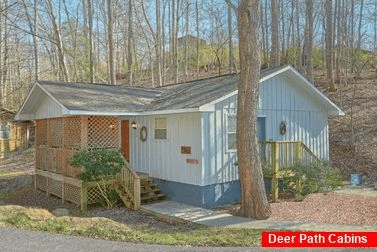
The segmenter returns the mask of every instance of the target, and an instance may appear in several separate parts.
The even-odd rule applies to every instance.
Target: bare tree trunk
[[[4,53],[3,66],[2,73],[3,81],[2,79],[3,89],[3,99],[6,107],[8,105],[7,103],[8,99],[7,94],[7,81],[8,67],[7,62],[8,64],[8,54],[9,50],[8,45],[9,38],[8,21],[9,10],[8,9],[8,0],[5,0],[4,3],[5,12],[4,13]]]
[[[232,19],[232,10],[230,6],[228,6],[228,31],[229,49],[229,72],[232,73],[234,69],[234,61],[233,44],[233,39],[232,41],[233,36]]]
[[[297,37],[297,42],[298,54],[297,67],[300,72],[302,71],[302,53],[300,37],[300,24],[299,19],[300,21],[299,14],[299,0],[296,0],[296,19]]]
[[[266,25],[264,21],[264,8],[262,4],[261,5],[260,13],[261,19],[260,21],[261,23],[262,44],[261,49],[262,47],[262,54],[261,52],[262,57],[261,64],[262,68],[267,67],[268,65],[268,61],[266,60],[267,50],[267,45],[266,40],[267,34],[266,29]],[[229,10],[228,11],[229,13]]]
[[[89,67],[90,83],[94,83],[94,62],[93,43],[93,17],[92,4],[92,0],[87,0],[88,13],[89,33]]]
[[[306,75],[307,79],[311,82],[313,82],[313,66],[312,57],[313,37],[313,0],[306,0],[306,20],[305,35],[304,54],[306,70]]]
[[[200,33],[199,28],[199,11],[198,0],[196,0],[196,31],[197,35],[196,48],[196,59],[197,67],[196,65],[197,71],[197,78],[199,78],[199,70],[200,72],[199,65],[199,59],[200,61],[199,54],[199,37]]]
[[[188,45],[189,27],[189,14],[190,10],[189,6],[190,2],[189,0],[186,0],[186,19],[185,36],[184,53],[184,74],[187,81],[188,69]]]
[[[175,52],[174,59],[174,83],[178,83],[179,77],[179,64],[178,59],[179,55],[178,50],[178,38],[179,24],[179,20],[180,16],[179,15],[180,5],[180,1],[177,1],[176,6],[176,17],[175,26],[174,37],[173,37],[175,49],[174,52]],[[174,1],[176,0],[172,0]]]
[[[278,11],[279,5],[278,0],[271,0],[271,16],[272,20],[271,27],[271,37],[272,41],[271,56],[271,64],[274,68],[275,67],[280,65],[279,58],[279,22],[278,18],[279,16]]]
[[[353,73],[354,72],[355,64],[354,45],[354,35],[355,29],[354,25],[355,7],[355,1],[353,0],[351,0],[351,33],[350,37],[351,41],[350,40],[351,56],[351,73]]]
[[[133,80],[132,67],[133,61],[132,46],[133,36],[132,17],[132,0],[129,0],[128,3],[128,40],[127,45],[128,43],[127,53],[128,51],[127,58],[127,67],[128,67],[127,71],[128,71],[127,75],[127,79],[130,86],[134,85],[133,84]],[[160,0],[156,0],[158,1]]]
[[[240,81],[238,89],[237,114],[237,143],[239,166],[239,174],[241,185],[241,207],[240,212],[242,216],[260,219],[266,219],[270,216],[271,210],[266,196],[261,165],[260,163],[259,148],[257,141],[257,124],[258,90],[260,74],[259,24],[260,18],[259,16],[260,0],[241,0],[238,9],[239,50],[240,60]]]
[[[70,79],[67,67],[65,61],[64,53],[63,50],[63,46],[60,29],[56,21],[56,16],[53,7],[52,0],[47,0],[48,5],[52,22],[54,29],[56,40],[57,50],[58,48],[59,65],[63,73],[64,79],[64,80],[68,82],[71,80]]]
[[[4,90],[4,83],[2,81],[2,71],[0,68],[0,106],[3,107],[4,105],[4,101],[3,101],[5,97]],[[1,14],[0,17],[0,41],[2,41],[2,19],[3,19]],[[2,46],[0,42],[0,67],[2,67]],[[0,1],[0,8],[2,11],[2,1]]]
[[[156,60],[157,66],[156,64],[157,69],[156,70],[157,74],[156,79],[157,77],[157,84],[158,86],[162,86],[161,66],[161,32],[160,15],[161,17],[160,10],[160,1],[162,0],[156,0],[156,40],[155,44],[156,50],[155,48],[156,54]]]
[[[34,49],[34,55],[35,73],[35,80],[38,81],[39,79],[39,72],[38,47],[38,1],[36,0],[34,0],[34,31],[33,35]]]
[[[109,63],[109,75],[110,84],[115,85],[116,85],[115,73],[114,56],[113,34],[113,1],[111,0],[109,0],[107,1],[108,5],[108,39]]]
[[[361,0],[360,7],[359,23],[358,30],[358,36],[357,53],[357,77],[360,78],[361,71],[362,69],[360,56],[361,52],[361,48],[362,30],[362,22],[363,12],[364,0]]]
[[[332,0],[326,0],[325,6],[326,18],[326,32],[325,39],[326,55],[326,59],[327,79],[328,77],[330,91],[335,91],[336,89],[333,76],[333,70],[332,55],[333,51],[332,44],[333,46],[332,38],[333,40],[332,23]]]

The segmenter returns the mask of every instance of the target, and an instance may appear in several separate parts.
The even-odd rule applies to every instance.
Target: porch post
[[[272,156],[272,173],[273,171],[272,178],[272,189],[271,187],[272,195],[272,201],[277,201],[278,199],[278,195],[279,191],[278,186],[278,182],[279,164],[279,143],[277,142],[272,142],[272,151],[273,149]]]

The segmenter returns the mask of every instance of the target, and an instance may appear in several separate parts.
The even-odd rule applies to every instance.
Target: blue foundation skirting
[[[233,202],[239,202],[241,199],[240,186],[240,182],[239,180],[228,182],[215,184],[204,186],[200,186],[154,178],[152,178],[154,183],[166,194],[168,198],[174,201],[188,204],[205,208],[222,205]],[[266,193],[269,194],[271,193],[271,180],[267,179],[264,179]],[[283,184],[281,180],[279,180],[279,190],[283,190]]]
[[[241,200],[240,185],[240,181],[238,180],[230,182],[216,184],[204,186],[193,185],[171,181],[160,179],[152,178],[154,183],[166,194],[169,199],[179,202],[184,203],[191,205],[208,208],[209,207],[223,205],[228,203],[240,201]]]
[[[203,186],[192,185],[188,184],[170,181],[154,178],[152,178],[154,183],[166,194],[168,198],[174,201],[188,204],[206,208],[226,204],[228,203],[240,201],[241,197],[240,190],[240,181],[235,181],[215,184],[211,185]]]

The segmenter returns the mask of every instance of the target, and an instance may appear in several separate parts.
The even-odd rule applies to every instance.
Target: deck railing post
[[[140,199],[140,179],[139,177],[135,177],[134,180],[133,186],[134,186],[134,207],[135,209],[133,210],[137,210],[140,209],[141,200]]]
[[[278,186],[278,182],[279,164],[279,143],[277,142],[273,142],[272,145],[272,173],[273,171],[271,184],[272,188],[271,187],[272,195],[272,201],[277,201],[278,199],[278,192],[279,194]]]
[[[300,164],[302,162],[303,156],[303,144],[304,143],[300,142],[295,143],[297,144],[297,160]]]

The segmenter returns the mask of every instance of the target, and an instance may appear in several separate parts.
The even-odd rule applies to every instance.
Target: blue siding
[[[239,180],[228,182],[215,184],[204,186],[200,186],[176,182],[153,178],[153,182],[157,184],[157,185],[167,196],[171,200],[196,206],[208,208],[209,207],[221,205],[233,202],[239,202],[241,197],[240,190],[240,184]]]
[[[223,205],[229,203],[235,202],[239,202],[241,198],[240,181],[238,180],[204,186],[199,186],[153,178],[152,178],[154,183],[166,194],[169,199],[178,202],[201,207],[207,208],[215,206]],[[271,181],[267,179],[264,180],[266,192],[268,194],[272,193],[271,192]],[[282,181],[279,181],[279,190],[283,190],[283,186]]]

